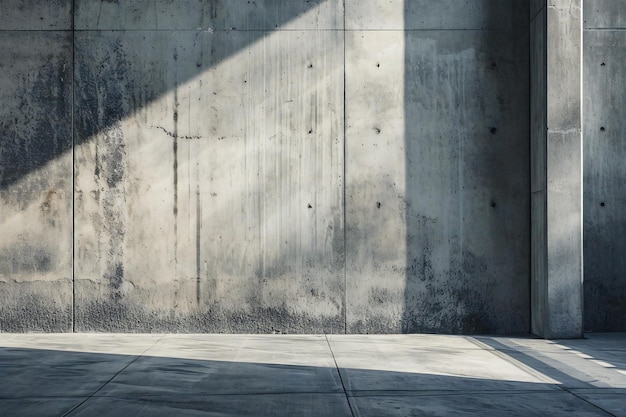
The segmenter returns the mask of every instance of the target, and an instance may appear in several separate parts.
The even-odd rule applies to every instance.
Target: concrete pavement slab
[[[567,388],[586,388],[601,387],[626,388],[626,353],[623,349],[626,342],[625,338],[615,336],[611,339],[587,340],[547,341],[543,340],[494,338],[481,338],[481,342],[493,348],[501,354],[523,364],[529,368],[549,376],[561,386]]]
[[[454,415],[561,416],[569,413],[578,416],[625,416],[626,392],[623,382],[624,336],[597,337],[576,341],[550,341],[527,338],[448,336],[438,335],[205,335],[69,334],[0,334],[0,415],[57,416],[253,416],[382,416],[441,416]]]
[[[64,416],[83,402],[85,398],[79,397],[63,397],[43,398],[39,397],[11,398],[0,398],[0,415],[7,416],[49,417],[52,416]]]
[[[626,416],[626,390],[622,389],[582,389],[580,390],[572,390],[576,395],[597,406],[617,417],[622,417]]]
[[[170,395],[201,395],[220,394],[224,395],[294,393],[300,392],[339,393],[343,392],[336,368],[313,366],[299,366],[243,362],[203,361],[170,358],[142,357],[133,363],[102,389],[102,395],[129,396],[147,394]]]
[[[471,342],[471,338],[449,338],[451,347],[435,346],[432,339],[416,337],[411,345],[399,345],[386,343],[379,337],[362,336],[360,341],[335,335],[328,337],[347,389],[351,391],[358,390],[457,390],[461,389],[480,390],[527,389],[536,390],[553,390],[555,381],[543,374],[527,372],[522,366],[512,359],[495,355],[487,348],[483,349]]]
[[[67,417],[89,417],[93,416],[106,417],[131,416],[140,417],[162,417],[179,416],[183,417],[200,416],[204,417],[213,416],[217,417],[238,416],[269,416],[282,417],[292,416],[315,417],[319,416],[350,417],[351,412],[344,394],[329,394],[303,393],[301,394],[240,395],[198,396],[184,396],[178,395],[168,396],[126,398],[102,397],[94,398],[87,402]]]
[[[157,342],[164,335],[152,334],[133,334],[79,333],[50,334],[40,333],[31,333],[29,334],[0,334],[0,347],[11,347],[25,349],[44,349],[54,351],[66,351],[129,355],[140,355]]]
[[[598,408],[565,392],[531,393],[494,392],[490,393],[454,394],[440,394],[428,396],[376,396],[350,399],[356,416],[363,417],[387,415],[404,416],[436,417],[453,416],[457,417],[474,416],[509,416],[513,417],[544,416],[550,416],[557,417],[574,415],[583,417],[606,417],[611,415]]]
[[[341,382],[327,342],[324,336],[310,336],[214,335],[170,335],[148,350],[145,355],[134,362],[101,391],[102,395],[133,396],[140,394],[179,395],[194,394],[199,395],[218,394],[231,395],[306,392],[329,393],[343,393]]]

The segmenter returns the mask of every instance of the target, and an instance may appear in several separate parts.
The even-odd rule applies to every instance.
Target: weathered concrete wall
[[[71,114],[72,104],[72,47],[70,2],[26,1],[2,1],[0,20],[0,331],[68,331],[72,329],[72,156]]]
[[[349,332],[415,332],[486,333],[527,332],[529,328],[529,276],[528,13],[527,1],[428,1],[346,2],[346,118],[346,224],[347,324]]]
[[[569,338],[582,336],[583,305],[582,300],[582,224],[581,121],[581,6],[580,0],[555,0],[550,2],[536,1],[530,3],[531,15],[531,189],[532,218],[531,222],[532,320],[532,333],[548,338]]]
[[[178,2],[135,1],[130,4],[78,2],[76,45],[76,133],[79,144],[76,149],[76,327],[80,330],[134,331],[289,332],[336,332],[344,330],[343,122],[343,42],[341,1],[319,2],[187,2],[182,14]]]
[[[85,331],[378,332],[516,333],[529,331],[529,137],[528,0],[425,1],[257,0],[166,0],[30,2],[11,0],[0,20],[0,28],[24,32],[1,32],[0,65],[11,69],[0,74],[1,97],[11,105],[0,109],[3,240],[8,252],[0,257],[0,278],[8,289],[2,292],[1,330],[77,330]],[[33,245],[43,245],[47,258],[38,259]],[[25,146],[46,151],[40,157]],[[25,15],[33,22],[20,24]]]
[[[626,153],[626,3],[622,1],[598,0],[585,0],[584,5],[584,207],[584,262],[585,329],[593,331],[626,331],[626,229]]]

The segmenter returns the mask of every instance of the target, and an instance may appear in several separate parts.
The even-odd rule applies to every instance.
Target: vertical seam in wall
[[[584,10],[583,10],[585,2],[581,0],[580,5],[580,59],[580,108],[579,112],[580,124],[580,204],[580,295],[581,317],[581,337],[584,337],[585,326],[584,293],[584,133],[583,125],[584,123]]]
[[[533,238],[533,155],[532,151],[533,147],[533,70],[532,62],[533,44],[533,20],[529,15],[528,26],[528,122],[528,156],[528,169],[529,187],[528,191],[529,195],[528,202],[528,269],[528,301],[526,306],[528,309],[528,332],[530,335],[533,331],[533,254],[534,247]]]
[[[347,127],[346,100],[346,17],[346,1],[344,0],[343,3],[343,183],[343,234],[344,266],[343,264],[344,274],[344,334],[347,334],[347,320],[348,298],[347,294],[348,290],[347,279],[347,231],[347,211],[346,193],[347,183],[346,170],[347,162],[346,145],[347,137],[346,133]]]
[[[71,69],[72,73],[71,78],[71,85],[72,89],[71,96],[71,131],[72,153],[72,178],[71,182],[72,186],[71,200],[72,214],[71,240],[72,244],[71,266],[72,284],[72,333],[76,333],[76,302],[75,279],[75,74],[76,70],[75,59],[75,0],[72,0],[71,9],[71,22],[72,62]]]
[[[542,169],[543,171],[541,175],[545,178],[545,195],[541,215],[541,220],[545,226],[543,229],[543,235],[541,239],[542,248],[541,253],[542,260],[544,267],[541,272],[544,274],[542,281],[543,288],[541,289],[543,294],[541,306],[543,309],[541,318],[543,333],[541,336],[545,339],[551,337],[550,314],[550,296],[549,275],[550,269],[548,253],[549,249],[548,244],[548,234],[550,225],[548,222],[548,204],[550,197],[548,178],[548,95],[548,38],[549,34],[548,19],[549,8],[546,6],[542,7],[543,15],[541,24],[544,32],[543,47],[543,61],[544,65],[540,70],[544,71],[541,82],[542,94],[545,93],[543,97],[545,113],[545,126],[541,126],[543,131],[541,145],[544,149],[545,159]]]

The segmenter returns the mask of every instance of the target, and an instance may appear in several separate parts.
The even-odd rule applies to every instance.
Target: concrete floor
[[[146,335],[112,334],[0,334],[0,416],[391,416],[626,416],[626,334],[589,334],[585,340],[549,341],[529,338],[448,336],[440,335],[332,335],[324,336],[266,335]]]

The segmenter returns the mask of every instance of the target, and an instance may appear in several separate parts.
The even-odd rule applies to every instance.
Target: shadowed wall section
[[[348,330],[354,332],[412,332],[491,333],[528,332],[529,273],[528,58],[527,1],[506,2],[481,0],[468,2],[448,1],[347,2],[346,14],[347,36],[347,81],[346,190]]]
[[[584,277],[585,331],[626,331],[626,210],[626,158],[626,86],[626,3],[606,0],[585,0],[583,37],[584,43],[584,118],[583,122],[584,148]]]
[[[66,331],[72,329],[72,116],[72,44],[70,2],[24,1],[8,0],[2,2],[0,19],[0,330],[5,331]]]

